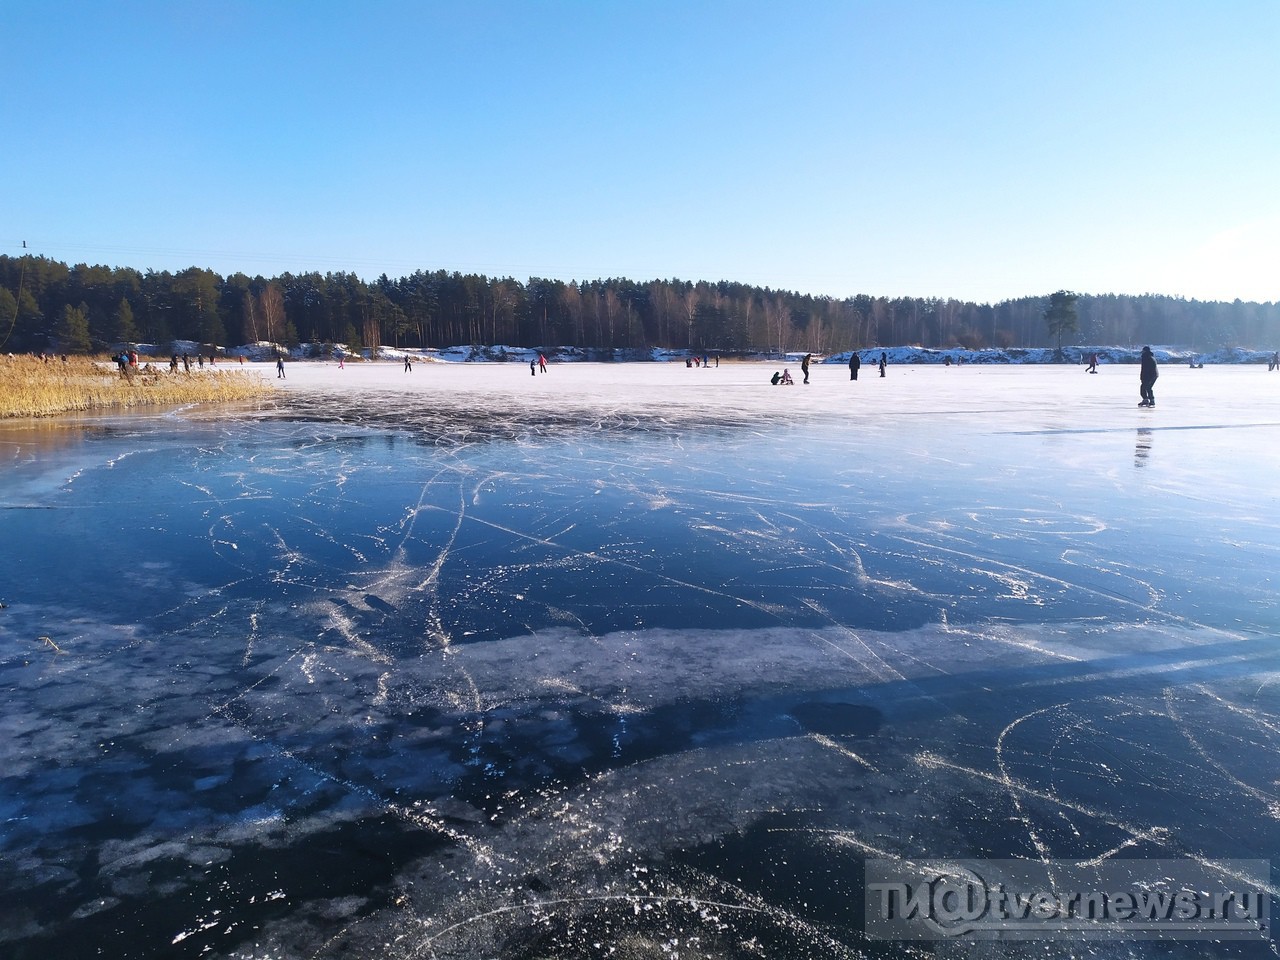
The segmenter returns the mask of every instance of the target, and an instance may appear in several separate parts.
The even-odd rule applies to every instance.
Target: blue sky
[[[65,261],[175,270],[194,265],[222,272],[351,271],[369,278],[437,268],[515,277],[733,280],[824,295],[941,296],[988,302],[1067,289],[1085,293],[1166,293],[1200,299],[1280,300],[1280,10],[1278,0],[919,2],[399,2],[80,2],[0,0],[3,46],[0,254],[28,251]]]

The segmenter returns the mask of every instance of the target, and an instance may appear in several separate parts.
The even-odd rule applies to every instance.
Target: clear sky
[[[952,297],[988,302],[1067,289],[1083,293],[1165,293],[1201,299],[1280,301],[1280,0],[897,0],[824,2],[656,0],[363,0],[359,2],[210,0],[0,0],[0,253],[32,252],[65,261],[172,271],[195,265],[221,272],[352,271],[366,278],[439,269],[517,277],[733,280],[817,294]]]

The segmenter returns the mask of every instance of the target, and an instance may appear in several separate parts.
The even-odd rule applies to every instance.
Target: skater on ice
[[[1140,394],[1141,398],[1140,407],[1155,407],[1153,387],[1158,375],[1158,368],[1150,347],[1144,346],[1141,353],[1140,364]]]

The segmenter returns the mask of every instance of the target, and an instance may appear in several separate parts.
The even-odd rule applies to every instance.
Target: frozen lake
[[[534,377],[525,364],[289,364],[278,401],[259,408],[0,424],[0,690],[0,955],[14,957],[475,958],[924,956],[918,946],[868,941],[863,932],[863,860],[961,857],[1044,860],[1183,859],[1206,865],[1280,853],[1280,378],[1259,367],[1162,368],[1155,410],[1138,409],[1137,367],[889,367],[887,376],[816,364],[809,385],[769,386],[776,364],[557,365]],[[1047,956],[1275,956],[1267,943],[1046,943],[1029,948]]]

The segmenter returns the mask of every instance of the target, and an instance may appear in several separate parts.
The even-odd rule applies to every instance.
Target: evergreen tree
[[[91,348],[88,319],[84,311],[67,304],[64,308],[62,316],[56,331],[58,344],[61,351],[69,353],[89,353]]]
[[[17,312],[9,317],[6,328],[11,338],[6,341],[11,350],[15,345],[20,349],[30,349],[46,344],[49,338],[45,318],[38,301],[30,288],[21,286],[17,298]]]
[[[113,333],[116,340],[123,343],[135,343],[138,338],[138,331],[133,312],[132,307],[126,298],[122,298],[114,314],[114,320]]]
[[[1044,315],[1049,335],[1056,338],[1057,352],[1061,355],[1063,335],[1078,331],[1078,324],[1075,304],[1078,295],[1064,291],[1059,291],[1051,295]]]
[[[363,346],[357,331],[354,325],[348,322],[345,327],[342,340],[348,351],[354,354],[360,354]]]

